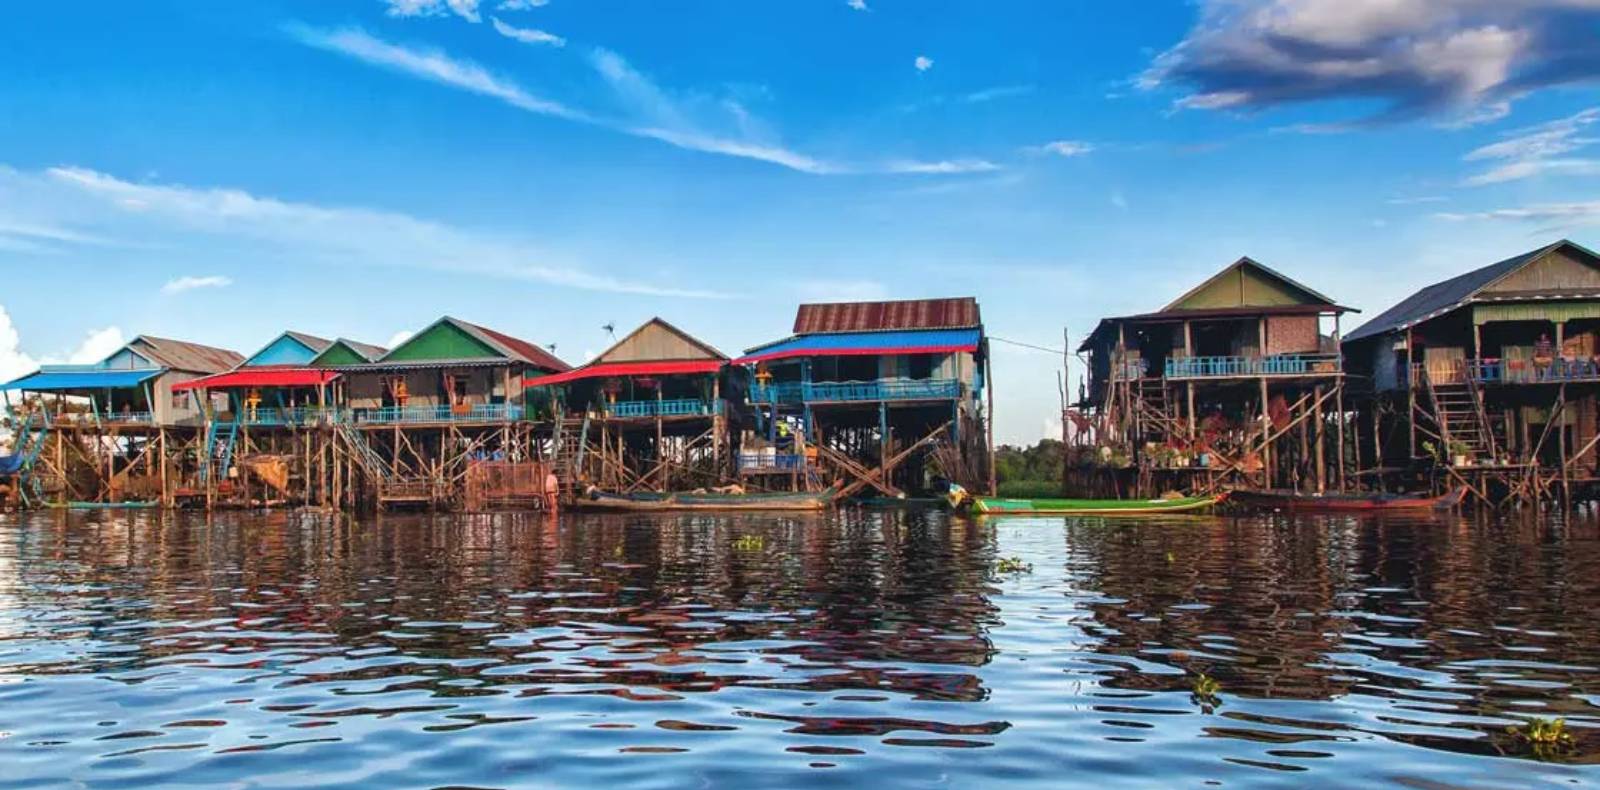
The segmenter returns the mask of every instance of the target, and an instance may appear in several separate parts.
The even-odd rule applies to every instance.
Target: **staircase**
[[[43,449],[49,432],[49,424],[43,415],[35,415],[23,420],[15,429],[20,434],[12,455],[18,459],[16,476],[18,493],[24,506],[43,501],[45,493],[43,485],[37,476],[32,473],[32,467]]]
[[[564,501],[570,501],[583,493],[578,490],[580,473],[583,467],[590,427],[590,417],[586,412],[580,429],[574,431],[564,416],[559,417],[554,437],[554,452],[550,461],[552,470],[559,480],[559,497]]]
[[[1435,418],[1446,446],[1440,450],[1450,453],[1450,446],[1458,444],[1468,448],[1475,456],[1492,457],[1496,452],[1496,446],[1481,399],[1481,392],[1473,381],[1465,377],[1458,381],[1436,383],[1431,376],[1426,378]]]
[[[228,423],[213,421],[208,426],[203,462],[200,469],[200,479],[203,484],[211,481],[214,469],[216,478],[225,480],[232,461],[233,454],[239,431],[239,421],[236,419]]]
[[[392,471],[388,463],[378,455],[360,433],[347,422],[340,421],[337,425],[337,433],[350,455],[357,463],[367,478],[376,485],[382,485],[393,477]]]
[[[1179,419],[1173,413],[1167,398],[1166,382],[1162,379],[1146,378],[1138,381],[1135,385],[1135,409],[1147,437],[1154,433],[1162,440],[1182,435],[1185,430]]]

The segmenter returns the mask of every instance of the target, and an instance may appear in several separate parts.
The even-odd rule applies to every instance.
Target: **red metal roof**
[[[193,389],[226,389],[256,387],[313,387],[328,383],[340,375],[338,371],[326,369],[261,367],[257,368],[247,368],[177,383],[172,386],[172,391],[183,391]]]
[[[921,329],[973,328],[982,325],[977,300],[972,297],[894,301],[816,304],[804,304],[799,307],[794,326],[793,334],[802,334]]]
[[[516,338],[483,326],[462,321],[461,323],[481,332],[527,362],[554,372],[561,372],[572,370],[570,366],[546,350],[530,342]]]
[[[578,380],[603,377],[649,376],[679,374],[700,374],[715,373],[726,363],[722,360],[696,360],[686,361],[619,363],[591,365],[560,374],[538,377],[524,376],[524,387],[552,386]]]

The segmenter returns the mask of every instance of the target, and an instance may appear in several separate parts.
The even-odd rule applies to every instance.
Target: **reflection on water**
[[[1432,787],[1591,783],[1600,746],[1600,545],[1595,527],[1300,518],[968,521],[939,513],[845,511],[824,516],[410,517],[359,521],[305,514],[190,516],[60,513],[0,517],[0,771],[6,786],[215,784],[249,778],[265,785],[433,786],[915,784],[993,781],[1124,786],[1283,783]],[[1565,717],[1576,744],[1537,760],[1507,728],[1533,717]],[[1016,555],[1032,573],[996,574],[995,560]],[[1199,676],[1215,679],[1215,695],[1195,694]]]

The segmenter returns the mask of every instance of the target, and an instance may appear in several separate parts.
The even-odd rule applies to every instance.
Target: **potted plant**
[[[1458,440],[1453,440],[1449,442],[1448,449],[1454,466],[1459,467],[1463,467],[1471,465],[1471,448],[1464,443]]]

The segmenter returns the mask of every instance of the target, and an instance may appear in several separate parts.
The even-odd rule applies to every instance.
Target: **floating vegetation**
[[[1200,706],[1205,713],[1210,713],[1216,708],[1222,706],[1222,701],[1220,697],[1221,685],[1217,680],[1204,673],[1199,673],[1195,678],[1192,685],[1191,702]]]
[[[744,535],[737,538],[733,543],[733,549],[740,551],[745,551],[749,552],[760,551],[764,548],[764,538],[756,535]]]
[[[1032,573],[1033,569],[1032,565],[1024,562],[1021,558],[1017,557],[1000,558],[995,565],[995,572],[1001,574],[1017,574]]]
[[[1575,743],[1573,736],[1568,732],[1564,718],[1547,719],[1533,716],[1522,727],[1512,726],[1507,728],[1507,732],[1526,746],[1537,759],[1550,759],[1571,749]]]

